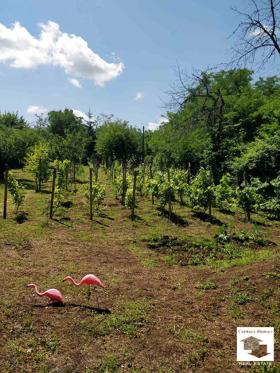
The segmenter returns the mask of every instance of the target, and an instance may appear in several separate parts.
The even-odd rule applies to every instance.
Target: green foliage
[[[47,146],[40,142],[38,145],[35,145],[33,150],[26,158],[26,166],[27,170],[31,172],[33,175],[35,179],[36,189],[36,191],[40,191],[39,188],[42,182],[48,181],[50,174],[49,163],[49,159]]]
[[[277,219],[279,219],[280,217],[280,176],[276,176],[278,177],[276,178],[270,182],[270,184],[273,188],[273,196],[271,197],[262,204],[262,208],[266,210],[273,216]]]
[[[187,195],[189,191],[188,178],[188,172],[183,170],[181,170],[171,169],[170,175],[171,173],[171,178],[173,181],[175,190],[179,197],[181,203],[185,202],[183,200],[184,195]]]
[[[215,238],[217,241],[222,243],[229,242],[231,241],[233,233],[232,230],[233,230],[233,226],[234,225],[230,224],[227,226],[226,227],[224,223],[215,233]]]
[[[199,172],[196,176],[194,180],[192,182],[189,189],[189,197],[192,208],[196,208],[200,207],[206,210],[208,205],[209,197],[209,192],[212,193],[213,191],[213,186],[210,182],[210,171],[208,171],[203,168],[201,168]]]
[[[260,179],[255,178],[251,178],[251,183],[246,186],[243,183],[243,188],[237,188],[236,192],[237,194],[237,203],[243,210],[246,214],[248,220],[252,219],[251,218],[251,214],[259,208],[263,201],[262,191],[266,186],[267,188],[267,183],[261,183]]]
[[[234,204],[235,200],[235,191],[232,187],[232,180],[230,174],[227,173],[227,174],[222,177],[218,185],[215,186],[214,191],[215,202],[218,207],[221,208],[225,209],[230,207]]]
[[[175,201],[175,186],[173,180],[171,179],[169,184],[167,174],[166,174],[162,172],[158,172],[156,176],[158,178],[150,180],[147,184],[147,187],[152,194],[159,200],[161,208],[164,208],[170,200],[171,202]]]
[[[133,188],[132,190],[131,188],[127,190],[125,200],[125,206],[131,208],[133,207]]]
[[[25,197],[25,189],[24,185],[19,183],[14,177],[12,173],[12,172],[9,171],[8,174],[8,189],[12,196],[12,200],[14,205],[15,205],[17,214],[20,206],[23,202]]]
[[[109,161],[110,160],[112,161],[116,159],[121,162],[126,163],[134,157],[132,156],[139,156],[141,152],[140,150],[141,144],[141,131],[136,129],[129,126],[127,122],[117,121],[106,123],[100,127],[97,133],[96,144],[96,150],[97,154],[101,156],[105,160]]]
[[[60,206],[62,201],[63,201],[64,196],[64,192],[67,186],[67,183],[66,176],[69,172],[70,168],[70,162],[69,160],[65,160],[62,162],[58,160],[55,160],[53,166],[54,164],[54,168],[56,168],[56,179],[54,197],[54,212]]]
[[[28,125],[24,118],[22,116],[20,117],[19,118],[18,113],[14,113],[9,112],[2,114],[0,112],[0,126],[1,126],[9,128],[23,129],[28,127]]]
[[[66,109],[63,111],[50,111],[48,114],[48,123],[49,121],[48,131],[54,135],[58,135],[62,137],[66,138],[67,134],[69,133],[73,133],[78,132],[84,128],[83,125],[82,119],[76,116],[73,112],[73,110]]]
[[[105,194],[106,195],[104,186],[97,182],[92,184],[92,195],[93,211],[98,215],[100,212],[100,207],[105,198]],[[90,200],[90,196],[89,189],[88,189],[85,194],[88,201]]]
[[[215,282],[211,281],[209,281],[207,280],[206,282],[202,283],[196,285],[196,288],[206,290],[212,289],[216,289],[217,288],[217,284]]]

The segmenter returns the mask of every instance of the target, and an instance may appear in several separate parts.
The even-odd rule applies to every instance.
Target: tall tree
[[[250,0],[249,3],[251,11],[247,12],[244,12],[235,8],[233,9],[237,15],[241,18],[241,21],[233,34],[237,36],[237,41],[233,49],[233,54],[232,63],[237,66],[252,64],[256,65],[260,68],[273,57],[280,54],[279,36],[280,26],[280,0]]]

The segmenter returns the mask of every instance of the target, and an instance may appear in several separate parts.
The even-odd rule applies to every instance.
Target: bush
[[[230,207],[234,204],[236,195],[235,190],[231,187],[232,181],[231,175],[227,173],[227,174],[222,177],[219,184],[214,188],[214,192],[215,202],[217,206],[217,207],[226,209]]]
[[[8,189],[12,196],[12,200],[14,205],[15,205],[17,214],[20,206],[23,202],[25,197],[25,189],[24,185],[20,184],[14,177],[12,173],[12,172],[9,171],[8,176]]]
[[[264,201],[263,194],[263,189],[269,184],[265,183],[261,183],[260,179],[255,178],[251,178],[251,183],[246,186],[243,182],[243,188],[237,188],[236,193],[237,191],[237,203],[243,210],[246,214],[247,219],[250,221],[251,217],[251,214],[261,207],[261,206]]]
[[[210,171],[208,171],[203,168],[201,168],[199,172],[191,184],[189,190],[189,197],[192,208],[196,208],[200,207],[204,209],[206,212],[207,206],[208,208],[209,196],[209,191],[213,194],[213,186],[210,182]]]

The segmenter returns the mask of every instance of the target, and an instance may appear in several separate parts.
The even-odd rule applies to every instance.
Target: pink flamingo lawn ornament
[[[34,284],[30,284],[26,286],[29,287],[34,288],[37,295],[43,297],[41,296],[46,296],[53,300],[57,301],[63,305],[64,305],[64,301],[61,293],[56,289],[49,289],[43,293],[39,293],[36,285]]]
[[[85,276],[84,276],[80,282],[81,283],[76,283],[74,279],[73,278],[69,276],[65,277],[66,278],[62,281],[70,280],[75,286],[80,286],[85,285],[83,284],[89,285],[88,294],[88,301],[90,298],[91,293],[90,289],[90,285],[96,285],[101,287],[104,288],[104,287],[101,281],[95,275],[89,274]]]

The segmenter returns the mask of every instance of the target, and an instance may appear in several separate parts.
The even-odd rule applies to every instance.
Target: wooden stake
[[[169,167],[167,172],[168,174],[169,191],[169,197],[168,195],[169,202],[168,200],[169,204],[168,202],[169,205],[169,208],[168,217],[170,221],[172,212],[171,198],[170,183],[170,172]]]
[[[56,173],[56,169],[54,169],[53,172],[52,190],[51,196],[50,211],[50,219],[52,219],[53,211],[54,196],[55,192],[55,187]]]
[[[137,173],[136,169],[134,169],[134,173],[133,186],[133,197],[132,206],[131,215],[131,219],[134,220],[135,214],[135,203],[136,187]]]
[[[191,162],[188,162],[188,172],[187,179],[187,183],[190,184],[191,174]]]
[[[122,198],[122,202],[123,206],[125,204],[126,188],[126,163],[123,163],[123,187]]]
[[[210,220],[212,217],[212,194],[211,189],[212,183],[212,179],[211,170],[209,173],[209,182],[208,197],[208,201],[209,215]]]
[[[152,165],[150,165],[150,178],[153,179]],[[154,195],[152,192],[152,203],[154,206]]]
[[[3,215],[3,219],[6,219],[7,217],[7,200],[8,184],[8,166],[9,165],[5,164],[5,176],[4,183],[5,181],[4,192],[4,204]]]
[[[38,191],[41,192],[41,182],[42,176],[41,178],[42,166],[42,157],[40,157],[39,162],[39,182]]]
[[[248,185],[246,174],[246,172],[244,172],[243,175],[245,187],[249,186]]]
[[[93,218],[93,203],[92,188],[92,168],[90,168],[90,220],[94,219]]]
[[[143,125],[142,140],[143,154],[143,158],[142,160],[144,164],[145,156],[145,128]]]

